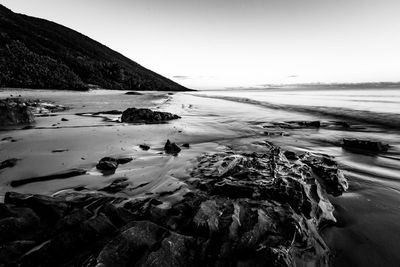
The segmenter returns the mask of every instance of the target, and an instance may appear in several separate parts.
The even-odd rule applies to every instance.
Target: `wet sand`
[[[193,166],[195,158],[205,153],[222,151],[229,148],[241,151],[258,151],[264,149],[256,143],[267,139],[275,144],[294,151],[307,151],[335,156],[350,183],[349,191],[340,197],[330,199],[336,208],[337,225],[328,227],[322,232],[325,240],[334,253],[333,262],[335,266],[396,266],[400,259],[397,254],[397,245],[400,241],[400,227],[397,222],[400,217],[400,185],[399,180],[400,144],[398,131],[353,122],[351,130],[334,127],[315,129],[285,129],[288,135],[265,135],[267,123],[294,120],[320,120],[328,122],[335,119],[311,114],[267,108],[249,103],[241,103],[219,99],[204,98],[184,93],[169,95],[165,93],[150,93],[128,96],[121,91],[67,92],[18,90],[0,92],[0,98],[10,94],[43,99],[71,108],[50,117],[38,117],[33,129],[0,130],[0,140],[10,136],[17,142],[0,141],[0,161],[10,158],[19,158],[16,167],[0,170],[0,200],[9,191],[52,195],[64,190],[82,187],[92,190],[103,188],[117,178],[125,177],[137,188],[131,191],[118,193],[134,198],[147,194],[169,191],[175,192],[165,198],[178,199],[186,192],[184,180],[190,178],[189,171]],[[163,124],[123,124],[116,121],[119,115],[90,116],[91,113],[115,109],[122,111],[129,107],[145,107],[177,114],[183,118]],[[350,152],[342,149],[338,142],[344,137],[358,137],[379,139],[392,145],[388,152],[380,155],[368,155]],[[87,174],[70,178],[28,184],[16,187],[9,185],[12,180],[46,175],[74,168],[88,169]],[[104,156],[133,157],[133,161],[118,167],[116,173],[104,176],[94,165]],[[167,139],[181,145],[188,142],[191,148],[183,148],[178,156],[163,154],[163,148]],[[150,145],[150,149],[145,151],[140,148],[140,144]],[[63,117],[69,121],[60,121]],[[83,112],[87,115],[76,115]]]

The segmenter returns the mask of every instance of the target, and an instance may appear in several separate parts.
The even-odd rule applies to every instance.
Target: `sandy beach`
[[[374,138],[383,131],[372,126],[367,129],[361,122],[351,121],[351,129],[336,123],[333,117],[324,117],[311,113],[280,109],[217,97],[204,97],[204,92],[190,93],[147,92],[142,95],[125,95],[126,91],[115,91],[101,90],[86,92],[58,91],[2,90],[0,94],[1,98],[16,96],[39,99],[49,103],[65,106],[67,110],[48,114],[52,116],[36,116],[36,122],[29,129],[22,126],[3,127],[0,133],[0,161],[12,158],[18,159],[16,166],[2,169],[0,173],[0,198],[3,202],[5,194],[10,191],[27,194],[55,196],[81,191],[94,193],[121,179],[130,185],[124,189],[106,194],[131,200],[144,199],[153,195],[167,207],[185,199],[186,194],[191,191],[192,172],[199,164],[198,158],[207,155],[232,151],[243,153],[265,152],[265,141],[299,154],[306,152],[318,155],[326,154],[335,158],[350,184],[349,191],[338,197],[328,196],[334,206],[337,223],[320,229],[322,235],[331,251],[330,256],[337,266],[359,266],[368,261],[390,264],[397,260],[393,245],[400,239],[394,218],[398,215],[397,184],[394,180],[398,174],[399,143],[394,141],[398,136],[397,129],[386,130],[386,142],[391,142],[391,149],[381,156],[355,153],[343,150],[338,142],[345,137]],[[145,108],[177,114],[183,118],[159,124],[120,123],[120,115],[100,113],[111,110],[122,111],[130,107]],[[56,179],[13,186],[12,181],[55,174],[72,169],[84,169],[87,173],[65,179]],[[102,157],[133,158],[130,162],[118,166],[114,174],[105,174],[95,167]],[[321,127],[277,127],[276,123],[287,121],[321,121]],[[174,156],[163,152],[167,139],[181,147],[180,153]],[[139,145],[148,145],[149,149],[145,150]],[[382,250],[375,250],[378,243]],[[365,257],[365,251],[369,251],[369,257]],[[377,182],[376,176],[384,177]],[[181,146],[189,143],[189,147]]]

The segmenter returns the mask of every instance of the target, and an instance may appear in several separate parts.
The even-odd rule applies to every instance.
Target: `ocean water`
[[[224,99],[228,99],[240,102],[245,102],[277,109],[283,109],[295,111],[312,113],[362,121],[374,124],[389,126],[395,128],[400,128],[400,89],[389,88],[364,88],[354,89],[342,88],[332,89],[331,87],[325,88],[291,88],[287,89],[283,88],[255,90],[255,89],[246,90],[204,91],[197,93],[202,95]]]

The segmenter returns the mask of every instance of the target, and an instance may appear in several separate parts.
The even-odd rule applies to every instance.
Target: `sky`
[[[144,66],[185,86],[195,89],[218,89],[228,87],[256,87],[266,84],[307,83],[400,81],[400,0],[394,0],[33,0],[0,0],[0,3],[16,12],[51,20],[78,31],[102,43]]]

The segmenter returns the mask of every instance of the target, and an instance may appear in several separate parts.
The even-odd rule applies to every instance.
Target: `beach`
[[[0,98],[15,97],[33,98],[64,106],[65,110],[36,118],[33,127],[13,126],[2,127],[0,134],[0,161],[12,158],[18,159],[15,167],[0,169],[0,200],[4,201],[5,193],[11,191],[20,193],[53,196],[83,188],[88,191],[98,191],[119,178],[123,178],[131,184],[130,190],[123,190],[114,194],[129,199],[139,199],[152,194],[162,195],[161,200],[170,205],[183,199],[190,190],[191,173],[199,163],[197,159],[207,154],[235,151],[242,153],[264,152],[266,140],[274,145],[298,154],[307,153],[332,156],[348,181],[350,188],[340,196],[327,196],[335,209],[334,214],[337,222],[320,229],[321,235],[331,251],[332,266],[395,266],[400,259],[397,253],[397,245],[400,240],[400,227],[397,222],[400,215],[400,132],[398,102],[400,98],[398,89],[381,92],[377,89],[365,90],[368,94],[353,106],[346,103],[352,95],[347,92],[339,97],[337,92],[323,91],[324,98],[305,103],[310,91],[293,90],[277,92],[206,91],[170,93],[166,92],[145,92],[141,95],[125,95],[126,91],[96,90],[85,92],[11,89],[0,91]],[[123,111],[129,107],[144,108],[176,114],[182,118],[159,124],[123,123],[119,121],[120,115],[101,113],[112,110]],[[346,150],[341,145],[343,138],[353,138],[373,140],[391,145],[387,152],[374,153]],[[68,178],[12,186],[10,182],[33,177],[39,177],[75,168],[87,170],[85,174]],[[131,162],[119,166],[114,173],[106,175],[97,169],[96,165],[102,157],[133,158]],[[167,140],[175,143],[182,149],[176,156],[163,152]],[[320,122],[318,127],[301,125],[296,122]],[[376,94],[381,95],[381,105],[370,102]],[[382,101],[387,101],[387,110],[382,110]],[[149,150],[143,150],[140,145],[150,146]],[[189,143],[189,147],[181,146]]]

